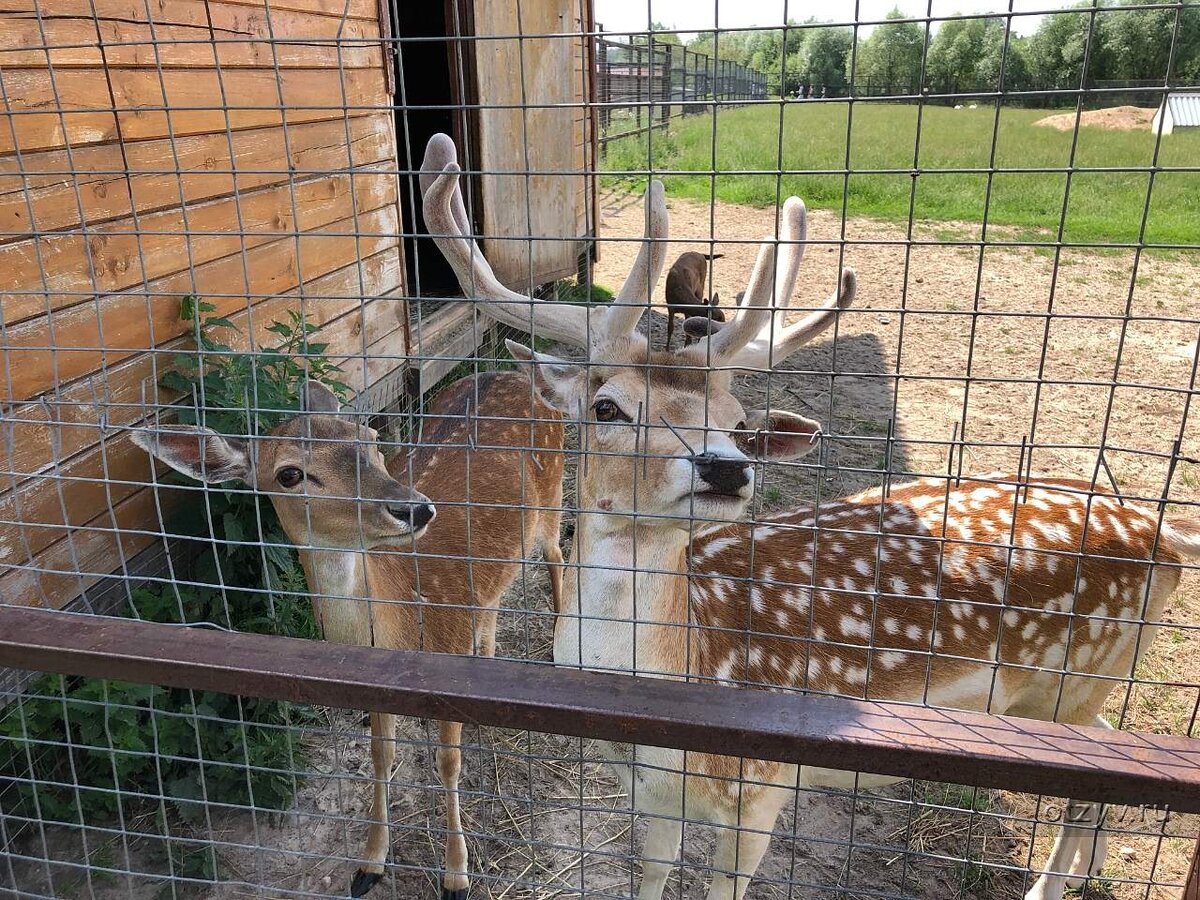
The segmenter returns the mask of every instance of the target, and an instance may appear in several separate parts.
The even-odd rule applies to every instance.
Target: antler
[[[644,200],[645,220],[644,237],[634,264],[618,294],[607,309],[602,327],[604,337],[609,340],[619,339],[632,333],[648,306],[666,260],[667,250],[666,240],[669,236],[669,222],[662,182],[653,179],[648,184]]]
[[[423,213],[427,229],[453,269],[464,292],[475,299],[496,320],[535,334],[583,348],[632,333],[648,304],[665,262],[668,219],[661,181],[651,181],[645,194],[646,220],[644,240],[633,268],[610,308],[591,309],[571,304],[552,304],[509,290],[499,281],[474,240],[469,237],[470,227],[458,182],[459,170],[455,145],[446,134],[435,134],[427,145],[420,178],[423,200]]]
[[[780,244],[771,306],[774,313],[764,318],[756,308],[762,305],[759,298],[752,299],[752,291],[748,288],[740,304],[737,320],[749,319],[756,324],[758,332],[737,344],[735,352],[727,354],[721,363],[735,367],[764,369],[779,365],[803,346],[832,325],[838,312],[851,306],[856,293],[856,273],[848,268],[842,272],[838,290],[820,307],[801,320],[790,325],[783,324],[806,248],[807,234],[806,208],[798,197],[790,197],[784,204],[781,215]],[[715,340],[730,329],[727,325],[710,340]],[[760,275],[757,266],[751,282]]]

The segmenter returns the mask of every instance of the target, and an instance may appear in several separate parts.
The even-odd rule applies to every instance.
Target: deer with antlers
[[[577,365],[510,343],[513,355],[530,363],[539,392],[551,407],[580,418],[582,453],[578,483],[578,516],[563,609],[555,627],[554,660],[559,665],[781,690],[801,690],[1103,725],[1099,712],[1116,679],[1127,679],[1148,647],[1184,560],[1200,556],[1200,529],[1195,522],[1163,521],[1150,509],[1120,503],[1085,482],[1059,479],[1034,482],[1004,475],[924,480],[783,512],[751,524],[738,522],[753,495],[755,460],[798,459],[817,445],[819,424],[789,412],[746,411],[730,391],[732,371],[777,366],[830,325],[855,296],[855,276],[847,269],[826,306],[787,326],[783,321],[806,244],[805,209],[796,197],[783,204],[779,240],[763,243],[736,318],[700,342],[673,352],[652,352],[636,326],[663,265],[668,227],[661,184],[652,181],[646,193],[646,239],[622,289],[609,308],[553,307],[502,287],[469,235],[453,143],[437,135],[427,147],[422,180],[426,224],[467,292],[498,320],[586,350],[586,363]],[[682,816],[721,825],[709,900],[741,899],[769,841],[770,832],[790,791],[804,786],[864,787],[897,779],[657,748],[606,743],[603,749],[638,809],[650,815],[639,900],[659,900],[679,851]],[[1060,900],[1065,888],[1099,872],[1106,847],[1097,804],[1075,804],[1082,816],[1062,830],[1026,900]]]
[[[499,600],[537,547],[548,565],[556,613],[561,607],[561,553],[558,542],[562,499],[563,418],[535,397],[528,377],[510,372],[465,377],[442,391],[426,415],[421,442],[410,455],[398,455],[386,466],[376,442],[378,434],[343,417],[337,397],[319,382],[309,381],[305,389],[305,412],[250,443],[229,439],[195,426],[169,426],[132,435],[134,442],[181,473],[209,484],[237,480],[269,496],[288,538],[299,550],[317,618],[326,639],[340,643],[483,656],[493,655]],[[395,715],[370,713],[374,783],[364,864],[352,878],[351,895],[361,897],[382,878],[389,845],[388,785],[395,757]],[[457,794],[461,765],[461,723],[440,721],[436,766],[447,798],[442,900],[465,900],[468,894],[468,859]],[[423,537],[428,554],[414,554],[413,542]]]

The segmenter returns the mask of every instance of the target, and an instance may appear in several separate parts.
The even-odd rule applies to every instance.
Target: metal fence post
[[[1194,848],[1189,872],[1182,896],[1182,900],[1200,900],[1200,838]]]

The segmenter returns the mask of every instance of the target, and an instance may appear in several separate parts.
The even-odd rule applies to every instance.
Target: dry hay
[[[1084,127],[1095,127],[1113,130],[1137,130],[1150,127],[1155,110],[1126,105],[1117,107],[1083,111],[1078,117],[1079,124]],[[1077,117],[1075,111],[1047,116],[1033,123],[1038,126],[1048,127],[1061,131],[1070,131],[1075,128]]]

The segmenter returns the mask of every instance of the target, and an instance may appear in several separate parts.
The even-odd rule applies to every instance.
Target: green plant
[[[212,880],[218,864],[212,848],[170,838],[166,810],[188,823],[201,818],[206,800],[267,809],[287,808],[294,797],[298,749],[291,726],[312,719],[312,709],[289,703],[155,686],[53,675],[42,678],[0,717],[0,805],[15,815],[71,824],[90,824],[156,810],[170,871]],[[157,623],[211,623],[235,630],[313,638],[318,636],[302,569],[270,505],[249,492],[228,489],[206,491],[203,503],[188,503],[173,530],[206,537],[186,586],[162,581],[133,591],[125,615]],[[343,395],[347,387],[335,379],[340,370],[323,356],[327,346],[308,340],[315,328],[296,312],[266,329],[282,338],[279,346],[250,353],[236,352],[216,334],[236,328],[229,320],[211,315],[216,307],[189,297],[182,302],[181,317],[193,321],[197,352],[179,355],[162,384],[195,399],[178,412],[182,423],[200,422],[228,435],[257,435],[269,430],[299,408],[302,380],[313,376]]]
[[[602,285],[595,283],[589,285],[585,282],[581,283],[575,278],[559,280],[556,285],[557,296],[560,301],[577,303],[598,302],[610,302],[614,296],[613,291]]]

